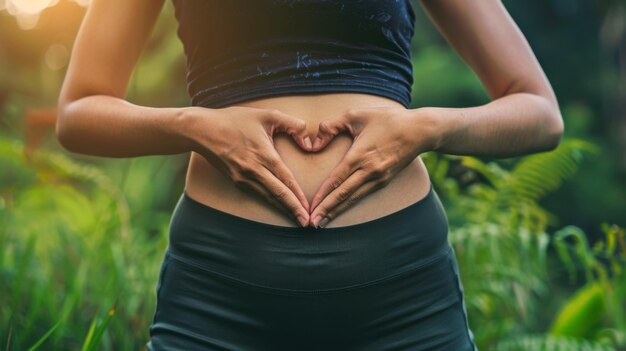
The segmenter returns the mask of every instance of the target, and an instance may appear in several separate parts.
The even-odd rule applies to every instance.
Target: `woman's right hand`
[[[310,138],[307,132],[306,121],[277,110],[236,106],[214,109],[195,106],[187,129],[194,145],[194,151],[200,154],[231,179],[237,187],[258,192],[266,199],[280,210],[295,218],[304,227],[309,223],[309,203],[291,171],[284,163],[274,146],[273,135],[279,132],[284,132],[290,135],[303,150],[310,151],[312,147]]]

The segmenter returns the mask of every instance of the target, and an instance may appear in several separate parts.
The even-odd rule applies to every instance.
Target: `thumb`
[[[345,116],[341,116],[334,119],[325,120],[319,123],[317,138],[314,140],[313,145],[312,151],[318,151],[324,148],[335,136],[344,131],[348,131],[352,136],[353,130],[349,120]]]
[[[308,134],[306,121],[304,120],[285,113],[281,111],[273,111],[271,119],[275,132],[284,132],[292,136],[292,137],[300,147],[306,150],[311,150],[312,143]]]

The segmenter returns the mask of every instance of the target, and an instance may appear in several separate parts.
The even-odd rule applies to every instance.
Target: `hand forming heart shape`
[[[211,110],[200,107],[198,114],[192,113],[188,129],[194,149],[232,179],[237,186],[259,193],[272,204],[298,219],[302,226],[324,227],[329,221],[370,193],[387,185],[395,175],[422,152],[430,149],[437,129],[432,127],[434,118],[427,113],[421,113],[422,109],[411,110],[395,107],[378,107],[350,109],[336,118],[320,122],[317,137],[313,143],[307,137],[306,121],[277,110],[233,106],[227,108]],[[303,150],[313,152],[321,151],[337,134],[346,131],[352,136],[354,142],[314,195],[310,206],[302,190],[273,145],[272,138],[275,132],[287,132]]]
[[[339,214],[369,194],[386,186],[400,170],[404,168],[421,153],[433,149],[434,141],[434,130],[428,122],[428,116],[419,109],[411,110],[403,108],[385,106],[347,110],[344,114],[336,118],[320,122],[318,134],[310,151],[316,152],[324,148],[338,133],[347,132],[353,137],[353,142],[339,164],[334,168],[313,197],[309,212],[309,224],[315,227],[324,227]]]

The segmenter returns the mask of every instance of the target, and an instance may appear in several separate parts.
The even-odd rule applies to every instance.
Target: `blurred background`
[[[553,151],[506,159],[495,159],[427,153],[423,156],[450,220],[450,240],[457,252],[470,323],[480,350],[626,350],[626,16],[626,0],[511,0],[503,2],[525,35],[557,93],[565,123],[565,134],[559,147]],[[55,106],[77,31],[89,0],[0,0],[0,350],[44,349],[49,350],[144,350],[155,302],[156,281],[166,245],[169,218],[182,191],[188,154],[126,158],[101,158],[64,151],[54,136]],[[479,80],[444,40],[423,11],[418,0],[414,0],[417,17],[413,43],[414,81],[412,106],[469,107],[490,101]],[[127,100],[137,104],[159,107],[188,106],[183,48],[177,37],[172,3],[168,0],[131,79]]]

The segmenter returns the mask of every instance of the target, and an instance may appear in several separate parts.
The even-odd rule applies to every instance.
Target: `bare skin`
[[[186,183],[186,190],[190,196],[200,202],[233,214],[263,222],[286,226],[297,225],[293,220],[274,207],[268,206],[266,198],[232,185],[232,181],[221,172],[217,172],[210,162],[196,152],[192,152]],[[418,200],[426,195],[430,183],[427,171],[421,159],[418,157],[385,187],[385,191],[376,192],[356,203],[331,222],[327,227],[348,225],[365,221],[394,212]],[[352,106],[387,106],[404,109],[400,103],[384,98],[371,95],[370,94],[325,94],[319,95],[285,96],[266,98],[235,105],[264,108],[274,108],[305,120],[311,140],[317,135],[319,122],[330,117],[339,116]],[[338,135],[324,148],[317,152],[310,152],[302,148],[287,134],[279,134],[274,137],[274,145],[281,158],[291,171],[309,203],[324,180],[347,152],[352,144],[352,137],[346,133]]]
[[[57,137],[67,149],[75,152],[110,157],[125,157],[192,152],[184,190],[196,201],[232,214],[261,222],[286,226],[298,226],[298,217],[303,217],[303,225],[342,226],[359,223],[387,215],[422,199],[428,191],[429,177],[419,154],[432,150],[452,154],[508,157],[555,149],[564,129],[558,103],[549,83],[524,37],[498,0],[422,0],[422,5],[445,38],[479,77],[493,100],[486,105],[464,108],[425,107],[409,110],[389,98],[366,94],[340,93],[282,96],[257,99],[220,109],[194,108],[157,108],[135,105],[124,100],[130,75],[165,0],[93,0],[77,37],[58,104]],[[321,141],[310,148],[305,139],[314,140],[319,136]]]

